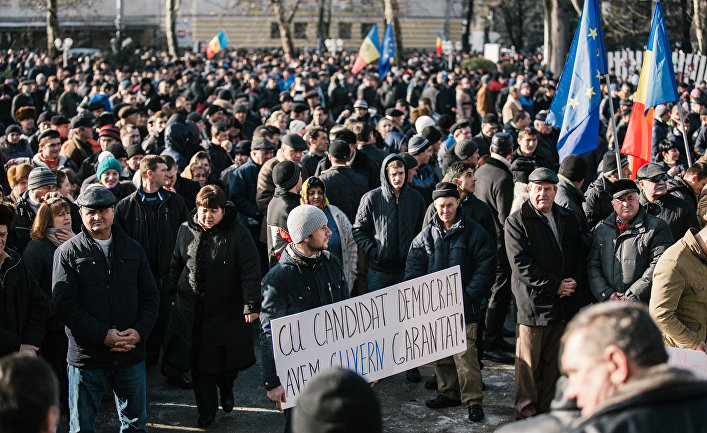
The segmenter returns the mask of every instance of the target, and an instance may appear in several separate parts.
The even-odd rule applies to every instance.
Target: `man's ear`
[[[630,363],[626,354],[618,347],[614,345],[609,345],[604,352],[604,358],[609,364],[609,381],[615,386],[620,386],[628,380],[630,367]]]

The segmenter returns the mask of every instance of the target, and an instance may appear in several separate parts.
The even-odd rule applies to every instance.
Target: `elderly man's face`
[[[605,400],[615,392],[615,387],[611,382],[612,364],[603,358],[602,354],[588,354],[583,341],[584,334],[580,331],[571,336],[566,343],[562,355],[561,364],[564,372],[568,377],[568,383],[565,392],[565,397],[569,399],[575,399],[583,417],[587,417],[593,414],[601,402]]]
[[[613,208],[619,218],[625,223],[632,221],[635,217],[639,210],[639,201],[638,194],[633,191],[611,201]]]
[[[538,210],[542,212],[547,213],[551,211],[557,189],[556,185],[548,182],[543,182],[541,183],[530,183],[528,188],[529,192],[529,197],[532,205]]]

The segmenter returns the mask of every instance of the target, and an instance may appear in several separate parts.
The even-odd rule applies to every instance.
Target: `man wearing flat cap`
[[[612,197],[609,191],[611,184],[620,179],[629,179],[632,173],[628,165],[628,161],[625,155],[621,154],[620,161],[621,176],[619,177],[616,159],[616,155],[614,151],[607,151],[604,155],[602,161],[602,171],[598,178],[590,184],[585,193],[585,201],[582,206],[585,212],[587,219],[587,223],[592,230],[604,219],[610,215],[613,210],[612,203]]]
[[[681,239],[690,228],[699,229],[696,212],[687,201],[669,193],[667,185],[668,176],[664,168],[660,164],[651,163],[641,166],[636,175],[641,188],[640,202],[648,214],[655,216],[665,221],[671,229],[673,239]]]
[[[145,252],[138,242],[130,238],[119,225],[113,225],[115,196],[102,185],[90,185],[77,199],[83,224],[81,232],[61,245],[55,253],[53,271],[53,306],[58,320],[65,324],[68,339],[69,423],[71,432],[94,431],[98,405],[109,383],[120,405],[118,412],[122,430],[146,431],[147,417],[146,405],[145,344],[156,321],[159,307],[159,294]]]
[[[515,373],[515,418],[525,418],[548,411],[554,394],[555,383],[559,376],[558,356],[560,341],[565,325],[582,305],[582,292],[586,290],[586,256],[583,249],[576,247],[582,244],[582,236],[575,218],[570,211],[553,203],[557,190],[558,177],[551,169],[537,168],[529,176],[529,199],[523,203],[520,209],[509,216],[505,223],[505,241],[512,274],[512,289],[518,307]]]
[[[653,271],[660,256],[673,242],[673,237],[666,222],[647,213],[645,208],[640,204],[638,187],[633,180],[621,178],[610,186],[611,201],[614,211],[595,228],[593,235],[593,244],[589,255],[587,269],[591,291],[598,301],[616,300],[649,303]]]
[[[78,115],[71,119],[70,125],[72,132],[72,138],[64,142],[61,147],[60,154],[65,156],[75,163],[77,167],[81,167],[82,163],[89,157],[93,155],[95,151],[99,146],[97,142],[93,139],[93,127],[94,123],[92,119],[84,115]]]
[[[469,420],[479,422],[485,417],[481,404],[483,399],[481,374],[476,345],[478,325],[482,318],[480,307],[483,299],[488,296],[496,272],[496,253],[494,240],[484,228],[469,217],[465,216],[460,203],[458,187],[454,182],[439,182],[432,194],[436,213],[432,220],[412,242],[406,261],[404,279],[408,280],[457,265],[461,266],[461,275],[466,326],[466,339],[467,349],[461,353],[435,362],[435,371],[440,394],[435,399],[425,402],[428,407],[436,409],[464,404],[467,408]]]

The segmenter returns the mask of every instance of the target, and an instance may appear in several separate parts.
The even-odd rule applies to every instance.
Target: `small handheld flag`
[[[220,30],[217,35],[214,36],[206,46],[206,54],[208,59],[212,58],[216,54],[225,48],[230,43],[224,31],[225,30]]]
[[[653,108],[658,105],[678,100],[678,95],[667,32],[660,0],[655,7],[648,43],[646,48],[641,72],[627,131],[622,150],[628,157],[631,170],[634,175],[641,166],[651,162],[652,150],[652,138]]]
[[[437,36],[436,41],[436,45],[435,52],[437,55],[441,55],[443,51],[442,46],[442,38],[440,33],[438,33]]]
[[[380,52],[378,35],[377,30],[377,24],[374,23],[372,27],[363,42],[360,48],[359,53],[356,59],[351,72],[355,75],[362,70],[367,65],[380,57]]]
[[[391,59],[394,58],[396,51],[396,47],[393,28],[393,21],[391,20],[388,24],[383,40],[382,47],[382,52],[379,61],[379,74],[381,79],[387,75],[391,67]]]
[[[596,0],[585,0],[583,9],[571,47],[569,51],[556,93],[551,104],[546,123],[560,129],[560,135],[557,146],[561,161],[570,154],[582,154],[597,148],[599,135],[599,107],[601,99],[600,78],[607,73],[607,62],[600,15]]]

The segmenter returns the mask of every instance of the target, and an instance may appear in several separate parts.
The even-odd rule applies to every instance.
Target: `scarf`
[[[321,187],[324,198],[321,206],[317,206],[321,209],[325,208],[330,204],[326,195],[326,188],[324,183],[319,177],[312,176],[305,180],[302,186],[300,193],[300,204],[310,204],[308,198],[308,190],[313,187]]]
[[[71,232],[71,227],[61,227],[57,228],[51,227],[49,230],[48,236],[47,238],[57,247],[58,247],[63,243],[56,238],[56,233],[61,230],[65,230]]]

